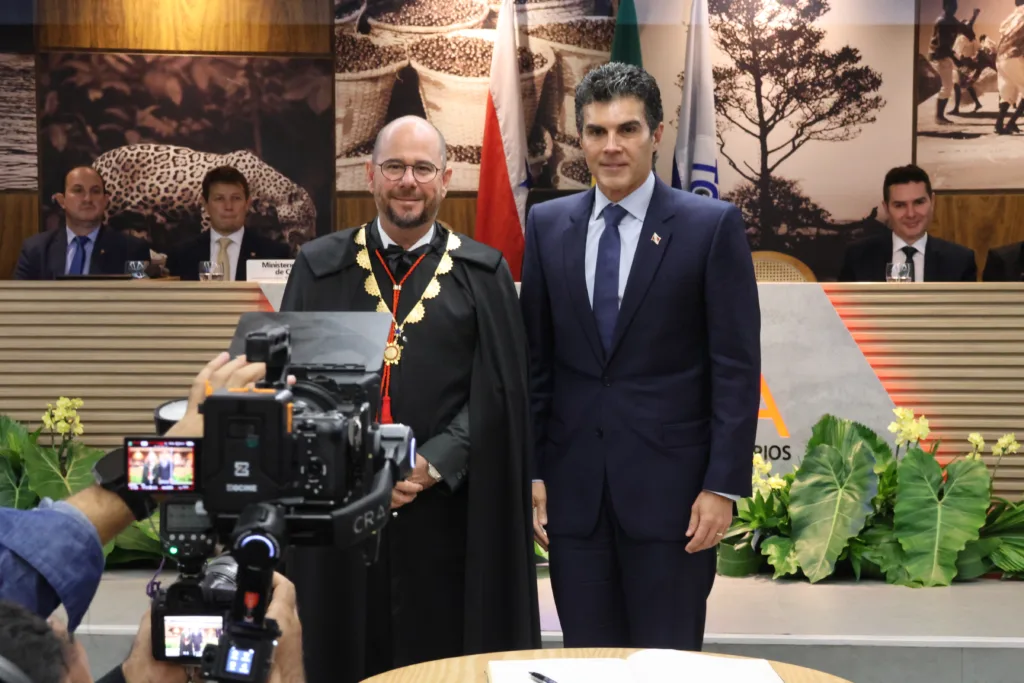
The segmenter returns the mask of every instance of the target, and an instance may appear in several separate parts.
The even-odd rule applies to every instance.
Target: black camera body
[[[207,680],[265,681],[280,631],[272,619],[265,618],[275,568],[286,544],[349,548],[371,538],[387,522],[393,483],[406,477],[415,464],[415,441],[408,426],[374,422],[380,388],[380,375],[357,363],[291,365],[289,328],[269,325],[246,335],[246,359],[267,364],[266,378],[253,387],[222,389],[208,393],[203,406],[204,438],[185,441],[133,436],[125,440],[129,487],[170,494],[161,505],[160,536],[167,554],[177,559],[182,570],[178,580],[164,591],[157,583],[149,590],[152,598],[153,655],[157,659],[201,666]],[[229,539],[230,555],[211,560],[217,539]]]

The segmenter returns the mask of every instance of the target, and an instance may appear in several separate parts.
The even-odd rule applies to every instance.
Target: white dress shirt
[[[926,233],[912,245],[918,251],[913,255],[914,273],[914,282],[924,282],[924,254],[928,237]],[[906,254],[901,250],[909,245],[893,231],[892,238],[893,245],[892,258],[892,263],[897,264],[901,264],[906,262]]]
[[[222,234],[211,228],[210,233],[211,244],[210,261],[217,262],[220,251],[219,239],[225,237],[232,241],[227,247],[230,266],[230,271],[225,274],[225,281],[234,281],[241,251],[241,245],[244,234],[245,228],[244,227],[230,234]]]
[[[628,213],[619,223],[620,251],[618,297],[620,306],[639,241],[643,224],[655,187],[655,177],[652,171],[643,184],[618,203]],[[599,188],[595,188],[595,199],[592,214],[589,222],[586,241],[585,262],[586,281],[589,298],[593,305],[594,285],[599,243],[605,228],[605,224],[602,212],[608,204],[612,203]]]
[[[382,245],[385,249],[392,245],[396,244],[386,233],[380,226],[379,219],[375,219],[374,224],[377,230]],[[411,251],[430,243],[434,235],[435,227],[433,223],[427,233],[410,248],[406,251]]]

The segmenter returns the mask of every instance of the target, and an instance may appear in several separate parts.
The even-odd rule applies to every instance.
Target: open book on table
[[[642,650],[624,659],[594,658],[563,658],[496,661],[489,662],[487,672],[489,683],[533,683],[530,672],[542,674],[556,683],[784,683],[766,660],[722,657],[692,652],[665,650]]]

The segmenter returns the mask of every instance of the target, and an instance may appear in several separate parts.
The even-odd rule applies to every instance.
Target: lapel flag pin
[[[659,245],[662,238],[656,233],[654,233],[651,238],[651,240],[655,245]]]

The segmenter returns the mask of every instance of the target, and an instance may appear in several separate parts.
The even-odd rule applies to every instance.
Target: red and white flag
[[[502,0],[497,23],[496,37],[492,59],[483,143],[474,239],[501,250],[510,267],[514,280],[519,280],[524,249],[524,234],[527,187],[527,134],[521,93],[514,0]]]

